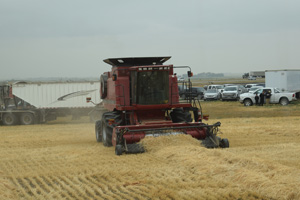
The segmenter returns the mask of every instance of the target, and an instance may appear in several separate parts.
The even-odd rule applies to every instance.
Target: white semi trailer
[[[71,115],[75,118],[86,115],[90,115],[91,119],[92,119],[100,114],[101,110],[100,106],[96,106],[101,102],[100,95],[100,81],[92,81],[90,82],[66,82],[44,83],[43,82],[37,83],[18,82],[11,84],[0,85],[0,122],[4,125],[16,125],[21,124],[26,125],[38,123],[44,123],[48,121],[54,120],[59,116]],[[86,100],[88,98],[92,99],[95,103],[91,102]]]
[[[265,72],[266,76],[265,79],[266,87],[273,87],[277,88],[281,91],[283,92],[286,91],[295,92],[297,97],[298,98],[299,98],[300,92],[300,70],[298,69],[285,69],[281,70],[266,70]]]
[[[258,77],[265,78],[265,71],[250,71],[249,74],[250,77],[254,77],[257,78]]]

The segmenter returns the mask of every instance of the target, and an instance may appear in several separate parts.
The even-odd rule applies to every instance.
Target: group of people
[[[259,97],[257,93],[256,94],[255,99],[256,105],[263,106],[265,98],[265,92],[263,91],[264,92],[260,93]]]

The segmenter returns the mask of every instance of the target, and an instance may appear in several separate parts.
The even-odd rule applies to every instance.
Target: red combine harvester
[[[120,155],[124,152],[129,153],[140,153],[144,152],[143,146],[137,142],[148,136],[153,136],[182,134],[186,134],[190,135],[194,138],[202,141],[203,146],[210,148],[229,148],[229,141],[216,136],[220,122],[210,125],[206,124],[202,122],[203,117],[199,100],[190,98],[184,103],[179,103],[179,96],[177,78],[173,72],[174,68],[184,68],[171,65],[163,65],[163,63],[172,57],[134,57],[132,58],[110,58],[103,61],[106,63],[112,65],[112,70],[101,75],[101,86],[100,93],[104,107],[109,111],[102,114],[102,119],[96,122],[95,126],[96,138],[97,142],[102,142],[104,146],[114,146],[116,155]],[[191,88],[190,78],[187,83],[183,83],[185,88]],[[190,69],[189,67],[188,76],[192,76]]]

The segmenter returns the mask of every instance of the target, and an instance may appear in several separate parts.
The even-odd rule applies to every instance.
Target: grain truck
[[[102,109],[97,104],[101,102],[99,94],[100,86],[100,81],[91,81],[89,82],[39,82],[33,83],[23,82],[19,82],[3,84],[0,87],[0,122],[4,125],[28,125],[38,123],[44,123],[55,119],[60,116],[72,115],[73,119],[79,118],[80,116],[89,115],[93,121],[98,116]],[[93,98],[94,102],[86,103],[86,98]]]

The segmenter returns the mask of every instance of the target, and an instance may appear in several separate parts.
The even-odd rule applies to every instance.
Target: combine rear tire
[[[108,147],[112,146],[112,128],[108,127],[106,123],[103,120],[102,123],[102,139],[103,145]]]
[[[22,113],[20,119],[21,124],[24,125],[29,125],[34,124],[34,117],[32,113]]]
[[[115,154],[119,156],[120,154],[121,156],[123,152],[123,148],[122,145],[116,145],[115,150]]]
[[[229,142],[227,138],[223,138],[220,142],[220,147],[223,148],[229,148]]]
[[[95,123],[95,130],[96,138],[97,142],[102,142],[102,122],[103,121],[99,120]]]
[[[9,126],[18,124],[18,120],[17,116],[13,113],[6,113],[3,115],[2,122],[3,120],[3,125],[5,125]]]

